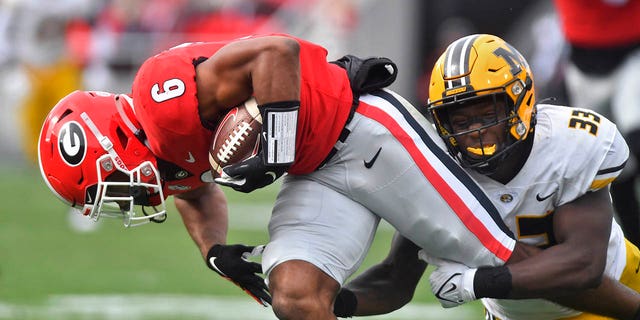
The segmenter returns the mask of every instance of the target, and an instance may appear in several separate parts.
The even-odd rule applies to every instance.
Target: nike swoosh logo
[[[553,192],[548,195],[544,196],[540,196],[539,192],[536,196],[536,199],[541,202],[545,200],[555,194],[555,191]]]
[[[436,294],[435,295],[438,299],[448,301],[454,302],[458,303],[460,301],[456,301],[456,299],[455,295],[448,297],[447,296],[457,290],[457,285],[451,280],[458,276],[461,276],[461,273],[455,273],[449,277],[440,288]],[[445,291],[444,291],[447,284],[448,284],[452,285]]]
[[[268,171],[264,173],[266,174],[264,175],[268,175],[271,176],[273,182],[274,181],[276,180],[276,174],[274,172]]]
[[[456,284],[452,283],[451,284],[451,288],[444,292],[443,291],[443,295],[445,295],[452,292],[456,290],[457,288]]]
[[[223,276],[227,277],[226,276],[226,274],[219,269],[215,263],[215,259],[218,257],[211,257],[209,260],[210,265],[219,273]]]
[[[186,159],[184,160],[189,163],[193,163],[195,162],[195,158],[193,156],[191,152],[189,152],[188,155],[189,157]]]
[[[380,147],[376,153],[370,161],[363,160],[364,164],[364,166],[368,169],[370,169],[373,165],[377,159],[382,149],[382,147]]]

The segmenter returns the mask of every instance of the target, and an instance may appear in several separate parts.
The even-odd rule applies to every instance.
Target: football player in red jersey
[[[332,304],[341,284],[358,269],[371,243],[380,218],[387,220],[402,234],[423,248],[429,255],[460,262],[473,267],[502,265],[506,260],[526,257],[528,249],[516,243],[494,206],[468,175],[443,151],[444,145],[427,119],[395,92],[380,89],[395,80],[395,65],[386,59],[374,58],[363,60],[348,55],[332,64],[326,61],[326,49],[309,42],[286,35],[269,35],[216,43],[196,43],[181,45],[149,58],[140,68],[133,83],[131,98],[78,91],[60,102],[46,120],[39,143],[41,171],[50,188],[64,200],[96,218],[110,206],[118,213],[124,213],[125,221],[162,220],[164,216],[163,201],[166,196],[175,195],[177,207],[188,230],[210,268],[233,281],[265,304],[271,301],[254,265],[242,259],[255,248],[225,245],[227,210],[222,192],[212,181],[208,158],[214,128],[228,110],[254,96],[264,119],[260,155],[226,167],[215,182],[246,193],[269,184],[287,171],[269,222],[270,241],[262,256],[262,269],[267,275],[274,313],[282,319],[333,319]],[[136,204],[152,208],[137,215],[132,209]],[[533,94],[523,91],[523,98]]]
[[[327,50],[310,42],[284,35],[248,37],[229,42],[185,44],[153,56],[140,67],[133,84],[131,97],[76,91],[56,105],[44,125],[39,145],[41,170],[50,188],[62,199],[93,217],[108,214],[107,208],[124,213],[126,224],[164,220],[163,198],[175,194],[177,208],[209,267],[234,281],[266,304],[270,300],[253,264],[245,263],[241,256],[252,248],[225,245],[227,210],[222,192],[212,181],[207,154],[216,124],[230,108],[252,97],[257,100],[268,135],[264,135],[260,155],[224,169],[217,182],[245,193],[268,184],[287,171],[269,223],[270,241],[261,259],[273,298],[273,310],[280,318],[333,318],[332,302],[342,283],[359,267],[370,245],[381,216],[434,255],[474,265],[499,265],[511,257],[517,245],[484,195],[438,145],[437,134],[418,110],[392,91],[376,90],[391,83],[397,74],[393,62],[383,59],[358,59],[349,55],[333,64],[326,61]],[[141,213],[132,210],[136,204],[149,208]]]
[[[212,181],[206,165],[198,167],[192,159],[193,155],[187,154],[182,165],[174,164],[150,151],[145,134],[132,107],[134,102],[128,95],[89,91],[75,91],[63,98],[50,112],[45,121],[40,135],[38,153],[41,172],[46,183],[56,196],[69,205],[78,209],[85,215],[95,220],[104,217],[122,218],[126,227],[152,222],[160,223],[166,219],[166,207],[165,200],[168,195],[175,195],[174,202],[183,219],[185,226],[203,254],[209,262],[209,254],[219,256],[214,265],[212,261],[207,265],[238,285],[258,301],[266,305],[271,300],[262,278],[254,273],[260,272],[260,265],[242,259],[243,254],[257,253],[260,249],[241,245],[225,246],[227,231],[227,201],[219,185],[202,181]]]

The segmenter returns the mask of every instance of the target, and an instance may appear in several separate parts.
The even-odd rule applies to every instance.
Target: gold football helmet
[[[455,40],[438,59],[433,69],[429,86],[429,96],[428,107],[440,135],[447,145],[451,154],[465,167],[486,168],[495,167],[499,159],[503,159],[515,144],[526,139],[535,124],[535,110],[534,81],[529,65],[518,51],[502,39],[494,35],[482,34],[475,34]],[[473,103],[478,99],[493,99],[494,104],[504,101],[507,109],[504,117],[498,117],[490,123],[483,123],[480,128],[457,133],[452,130],[447,111],[463,104]],[[505,133],[508,143],[498,150],[495,146],[460,150],[456,138],[501,123],[507,123]]]

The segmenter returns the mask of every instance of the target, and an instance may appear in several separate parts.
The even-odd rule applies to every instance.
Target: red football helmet
[[[50,112],[45,120],[39,139],[38,154],[40,169],[45,182],[56,196],[66,203],[81,210],[83,214],[97,221],[102,216],[122,218],[126,227],[151,222],[163,222],[166,218],[166,206],[156,159],[149,149],[142,142],[140,126],[134,115],[131,98],[127,96],[95,91],[74,91],[59,101]]]

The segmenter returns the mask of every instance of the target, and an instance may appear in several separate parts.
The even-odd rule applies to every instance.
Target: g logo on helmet
[[[76,121],[70,121],[63,125],[59,132],[58,137],[59,138],[58,143],[60,155],[67,164],[73,167],[82,163],[86,154],[86,136],[82,127]]]

